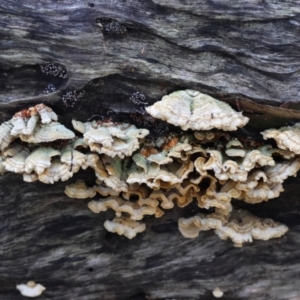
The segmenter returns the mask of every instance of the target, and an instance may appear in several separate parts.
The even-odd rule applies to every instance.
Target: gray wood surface
[[[173,91],[186,88],[196,89],[221,99],[227,99],[235,107],[243,110],[264,128],[274,124],[290,122],[288,107],[297,109],[300,88],[299,67],[300,1],[256,1],[144,0],[64,0],[60,1],[50,0],[33,1],[27,0],[0,1],[0,121],[8,120],[14,112],[40,102],[50,105],[59,115],[59,120],[69,127],[71,118],[86,120],[92,117],[127,119],[160,130],[160,124],[138,120],[134,114],[142,108],[132,102],[132,97],[141,97],[150,104]],[[285,191],[280,198],[256,205],[241,205],[260,217],[270,217],[289,226],[290,230],[285,237],[265,242],[257,241],[235,249],[230,241],[222,241],[211,232],[200,233],[200,237],[192,240],[183,238],[176,227],[178,218],[189,214],[193,208],[171,211],[158,220],[146,219],[147,231],[131,240],[109,233],[103,227],[103,221],[113,216],[111,211],[97,215],[88,210],[85,200],[71,200],[62,192],[68,182],[49,185],[38,183],[24,183],[19,175],[6,174],[0,177],[0,300],[24,299],[15,288],[16,284],[34,280],[46,286],[47,290],[39,299],[71,300],[114,299],[213,299],[212,290],[218,286],[224,291],[223,299],[292,300],[300,299],[300,223],[299,178],[289,179],[284,185]],[[282,111],[262,106],[251,106],[249,100],[257,104],[287,107],[281,119]],[[85,176],[88,181],[93,182],[93,174],[80,173],[76,177]],[[247,128],[243,135],[254,134],[257,129]],[[297,119],[297,110],[290,115]]]

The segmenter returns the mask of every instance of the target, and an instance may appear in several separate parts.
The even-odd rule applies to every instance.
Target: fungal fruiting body
[[[215,298],[221,298],[223,295],[224,294],[222,290],[218,287],[216,287],[213,291],[212,293]]]
[[[33,282],[35,281],[30,281],[26,283],[28,284],[20,284],[15,287],[20,291],[20,293],[24,296],[32,298],[40,296],[46,289],[44,286],[38,283]]]
[[[172,93],[146,109],[153,117],[159,118],[182,128],[184,132],[161,135],[157,138],[148,138],[149,131],[127,123],[96,121],[84,123],[73,119],[72,123],[77,135],[59,123],[55,114],[50,108],[39,106],[17,113],[17,119],[6,121],[1,126],[0,136],[1,142],[0,173],[11,172],[23,174],[24,180],[29,182],[39,180],[45,183],[52,183],[69,179],[80,169],[93,168],[97,180],[93,186],[87,186],[82,179],[65,187],[65,193],[72,198],[82,199],[98,197],[88,202],[88,206],[95,214],[111,209],[115,211],[115,218],[104,222],[105,228],[109,231],[131,238],[146,230],[146,224],[142,222],[145,216],[161,217],[165,210],[171,209],[175,206],[182,208],[194,202],[202,209],[210,209],[210,213],[202,213],[179,221],[179,230],[185,237],[196,238],[201,231],[212,230],[222,239],[231,239],[237,247],[257,239],[265,240],[282,236],[287,230],[286,226],[268,219],[260,219],[244,211],[238,210],[234,207],[231,200],[235,199],[253,204],[278,197],[283,190],[283,181],[290,176],[295,176],[300,167],[300,159],[296,147],[289,145],[297,142],[297,138],[292,137],[298,129],[282,129],[271,135],[279,142],[278,149],[268,144],[257,146],[246,141],[238,136],[233,139],[228,132],[243,126],[248,122],[248,118],[235,111],[227,104],[196,91],[188,90]],[[42,130],[51,132],[52,128],[57,128],[58,134],[41,134]],[[50,139],[46,144],[41,137],[48,135]],[[263,132],[264,138],[271,138],[270,132]],[[220,131],[209,131],[216,128]],[[294,134],[283,134],[287,131]]]
[[[176,126],[180,126],[184,130],[210,130],[215,128],[227,131],[237,130],[237,128],[244,126],[249,120],[248,118],[243,116],[242,113],[234,111],[227,103],[217,100],[205,94],[192,90],[185,90],[181,91],[178,91],[163,97],[161,101],[157,102],[153,105],[146,108],[146,110],[151,116],[165,121]]]

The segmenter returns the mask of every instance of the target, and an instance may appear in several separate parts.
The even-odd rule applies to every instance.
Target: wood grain
[[[72,118],[85,121],[91,118],[106,117],[128,120],[141,108],[129,99],[138,92],[143,94],[149,104],[161,99],[163,95],[185,88],[200,90],[218,98],[231,99],[248,99],[257,104],[254,112],[278,118],[284,114],[284,118],[298,117],[298,112],[275,108],[286,102],[299,102],[300,79],[299,38],[300,28],[299,1],[253,1],[147,0],[60,0],[42,0],[38,1],[12,0],[0,2],[0,121],[9,120],[14,112],[37,103],[44,102],[58,112],[60,121],[69,127]],[[300,276],[299,269],[300,223],[299,178],[290,179],[284,184],[285,191],[280,198],[256,205],[234,203],[261,217],[270,217],[289,226],[290,230],[285,237],[265,242],[258,241],[235,249],[230,241],[222,241],[211,232],[200,233],[199,238],[191,240],[183,238],[176,227],[178,218],[192,213],[195,207],[171,211],[159,220],[147,218],[147,231],[131,240],[105,232],[103,221],[113,216],[111,211],[97,215],[87,209],[87,201],[69,199],[63,192],[66,183],[47,185],[40,183],[25,184],[18,175],[6,174],[0,177],[0,300],[24,299],[14,287],[33,279],[48,288],[39,299],[71,300],[158,299],[213,299],[212,292],[218,285],[224,292],[223,299],[272,300],[300,300]],[[95,180],[90,173],[79,173],[78,177],[82,176],[91,183]],[[45,66],[51,67],[52,72],[45,72]],[[252,128],[240,133],[248,135]]]

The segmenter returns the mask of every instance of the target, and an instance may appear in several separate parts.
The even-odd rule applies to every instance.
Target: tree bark
[[[140,107],[132,101],[133,97],[143,97],[148,104],[152,104],[171,92],[186,88],[198,90],[225,101],[252,118],[252,122],[243,135],[256,134],[262,129],[285,124],[300,119],[298,99],[300,86],[299,73],[300,1],[247,1],[153,0],[97,0],[93,1],[67,0],[58,1],[52,0],[31,1],[27,0],[12,0],[0,2],[0,122],[6,121],[17,111],[42,102],[48,105],[59,114],[59,121],[68,127],[72,118],[84,121],[90,119],[110,117],[120,120],[138,121],[132,116],[140,111]],[[177,219],[188,214],[192,208],[168,210],[161,219],[146,219],[147,230],[132,240],[109,233],[103,228],[103,222],[113,215],[111,211],[97,215],[87,208],[87,201],[70,199],[64,194],[64,187],[75,179],[53,185],[23,182],[19,175],[8,173],[0,177],[0,218],[1,222],[0,241],[0,299],[11,300],[24,299],[14,287],[19,283],[34,280],[48,288],[38,299],[75,299],[213,299],[212,292],[218,286],[224,291],[223,299],[288,300],[300,299],[299,249],[300,243],[300,227],[298,191],[299,178],[288,179],[284,185],[285,191],[279,198],[255,205],[235,203],[261,217],[269,217],[288,225],[289,231],[283,238],[266,241],[257,241],[236,249],[230,241],[222,241],[212,232],[201,233],[197,239],[185,239],[178,230]],[[93,174],[85,171],[76,175],[74,179],[85,177],[91,184],[94,179]],[[146,124],[142,124],[159,131],[155,124]]]

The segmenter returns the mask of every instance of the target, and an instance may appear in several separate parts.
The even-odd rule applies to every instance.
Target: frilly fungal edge
[[[155,139],[146,137],[150,132],[130,124],[104,121],[95,121],[85,123],[73,120],[73,127],[80,134],[76,134],[57,121],[57,115],[48,107],[42,104],[17,112],[12,118],[0,125],[0,174],[11,172],[22,174],[25,181],[30,182],[37,180],[52,184],[57,181],[70,179],[80,169],[92,168],[97,178],[94,187],[88,187],[83,180],[67,186],[64,191],[69,197],[81,199],[98,197],[87,204],[95,214],[112,208],[117,216],[113,220],[106,220],[104,225],[107,230],[131,238],[146,230],[146,224],[141,222],[146,214],[158,218],[164,214],[164,210],[172,209],[176,205],[183,208],[195,200],[202,213],[186,219],[179,219],[179,230],[186,238],[195,238],[201,231],[212,230],[222,239],[231,239],[237,247],[257,239],[265,240],[282,236],[289,228],[270,219],[260,219],[247,212],[233,207],[231,200],[235,199],[253,204],[278,197],[283,190],[282,184],[287,177],[296,175],[300,167],[300,124],[288,127],[267,130],[262,133],[264,139],[274,138],[277,143],[278,149],[269,144],[257,146],[237,137],[233,138],[228,131],[234,131],[246,124],[249,119],[233,109],[227,104],[197,91],[185,90],[172,93],[145,110],[153,117],[161,119],[182,128],[185,132],[168,134]],[[202,209],[210,209],[210,213],[205,213]]]

